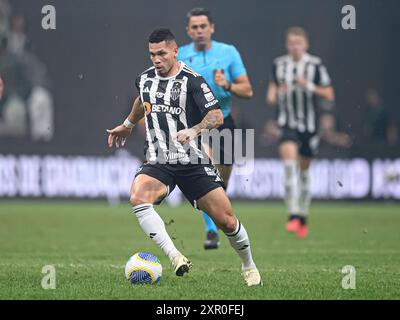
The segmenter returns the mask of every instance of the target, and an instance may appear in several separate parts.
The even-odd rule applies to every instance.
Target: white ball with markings
[[[136,284],[155,284],[159,282],[161,278],[162,274],[162,266],[158,258],[154,255],[150,253],[146,252],[139,252],[130,257],[125,267],[125,276],[131,283]]]

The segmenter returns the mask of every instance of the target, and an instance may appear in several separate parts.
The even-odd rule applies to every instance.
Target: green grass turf
[[[165,221],[175,220],[167,228],[179,249],[192,260],[194,267],[190,273],[182,278],[176,277],[170,269],[168,260],[152,242],[144,236],[128,204],[112,208],[101,202],[55,202],[25,201],[19,202],[3,200],[0,204],[0,299],[400,299],[400,205],[379,203],[317,203],[312,206],[309,239],[300,240],[284,231],[285,218],[283,205],[276,203],[234,203],[234,209],[249,233],[254,257],[264,280],[264,287],[245,287],[240,274],[240,261],[223,235],[220,250],[204,251],[202,247],[204,234],[202,217],[188,205],[173,208],[163,205],[156,208]],[[159,257],[164,268],[161,283],[151,286],[132,286],[124,277],[124,266],[129,256],[139,251],[150,251]],[[45,290],[41,289],[42,267],[50,263],[56,267],[56,290]],[[341,267],[352,264],[356,269],[356,290],[344,290],[341,286],[342,278]]]

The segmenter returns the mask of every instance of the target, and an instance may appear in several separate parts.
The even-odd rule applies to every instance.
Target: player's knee
[[[226,214],[225,218],[221,221],[221,225],[220,228],[226,233],[231,233],[235,231],[236,229],[237,223],[237,219],[231,214]]]
[[[130,197],[130,202],[133,207],[138,205],[143,204],[143,203],[140,198],[136,193],[132,193]]]
[[[139,205],[147,203],[152,203],[151,199],[145,194],[141,194],[137,192],[132,192],[131,196],[130,197],[130,202],[133,207]]]

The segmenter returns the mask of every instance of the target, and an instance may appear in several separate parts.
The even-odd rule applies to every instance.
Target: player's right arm
[[[127,138],[131,133],[133,128],[144,116],[144,109],[141,102],[139,97],[137,97],[134,102],[130,113],[124,122],[124,123],[117,126],[113,129],[106,129],[109,134],[108,139],[108,144],[110,148],[114,146],[114,141],[117,148],[124,146]]]
[[[192,79],[191,82],[190,93],[202,116],[202,121],[190,128],[181,130],[177,132],[176,137],[178,141],[182,144],[184,144],[192,140],[201,135],[203,130],[208,130],[219,127],[223,124],[224,120],[222,112],[221,112],[219,103],[214,94],[211,90],[208,85],[203,78],[200,76]]]

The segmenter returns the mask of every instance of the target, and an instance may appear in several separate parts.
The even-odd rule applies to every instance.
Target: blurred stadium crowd
[[[38,141],[48,141],[52,139],[54,129],[53,122],[53,100],[51,92],[45,64],[31,51],[33,44],[26,33],[27,25],[24,15],[13,11],[8,0],[0,0],[0,75],[2,79],[4,88],[3,94],[0,103],[0,138],[26,138]]]

